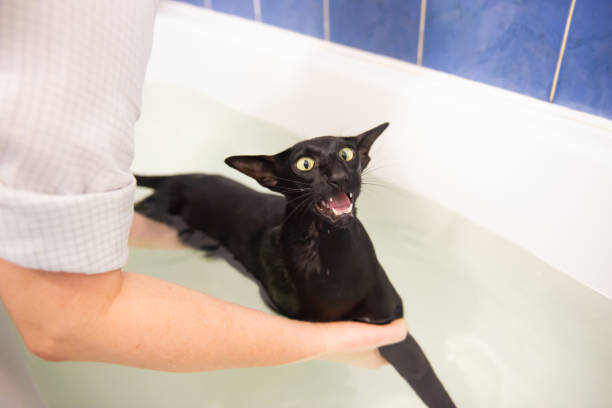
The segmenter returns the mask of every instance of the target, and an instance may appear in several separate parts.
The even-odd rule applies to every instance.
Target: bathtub
[[[249,21],[181,4],[165,2],[161,5],[143,98],[143,114],[136,130],[135,173],[171,173],[194,171],[224,174],[256,188],[260,188],[222,163],[226,155],[276,153],[299,139],[322,135],[353,135],[389,120],[391,126],[374,146],[368,187],[360,204],[360,216],[373,239],[380,260],[404,300],[407,322],[459,407],[612,407],[612,232],[612,121],[432,70]],[[163,373],[104,364],[43,362],[26,352],[3,309],[2,362],[0,381],[6,390],[25,390],[24,406],[75,407],[143,406],[152,407],[302,407],[388,407],[423,406],[392,368],[369,370],[316,361],[278,367],[186,374]],[[221,260],[193,251],[160,251],[132,250],[126,269],[183,284],[230,301],[267,311],[254,285]],[[7,392],[0,403],[18,399]],[[137,199],[146,195],[147,190],[138,190]]]

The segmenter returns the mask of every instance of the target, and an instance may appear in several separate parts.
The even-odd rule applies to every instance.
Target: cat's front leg
[[[379,292],[373,294],[367,299],[356,309],[351,314],[351,319],[357,321],[374,324],[386,324],[396,319],[403,317],[403,308],[401,300],[398,296],[391,296]]]
[[[402,300],[388,279],[383,269],[379,268],[376,273],[378,282],[372,285],[367,297],[351,313],[350,319],[375,324],[385,324],[399,318],[403,317],[403,309]]]

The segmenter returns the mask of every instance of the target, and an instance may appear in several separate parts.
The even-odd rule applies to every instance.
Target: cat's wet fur
[[[377,259],[371,240],[357,216],[356,203],[361,191],[361,174],[370,161],[369,153],[371,146],[388,125],[386,123],[354,137],[325,136],[303,141],[278,154],[269,156],[233,156],[224,160],[228,165],[255,179],[260,184],[281,195],[260,193],[222,176],[199,174],[189,174],[170,176],[136,176],[138,185],[155,188],[154,193],[136,206],[138,212],[174,227],[184,242],[199,249],[210,250],[219,245],[228,251],[261,285],[265,300],[276,311],[292,318],[311,321],[353,320],[378,324],[388,323],[403,316],[402,301]],[[455,407],[415,339],[409,334],[403,342],[379,348],[381,355],[394,366],[429,407]]]

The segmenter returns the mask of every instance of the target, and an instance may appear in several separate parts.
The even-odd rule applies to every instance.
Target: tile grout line
[[[323,20],[324,34],[324,38],[326,41],[330,41],[330,7],[329,0],[323,0]]]
[[[262,20],[261,5],[260,0],[253,0],[254,16],[255,20],[259,22],[262,22]]]
[[[427,0],[421,0],[421,5],[419,25],[418,47],[417,50],[417,65],[422,66],[423,49],[424,45],[425,25],[425,18],[426,14]]]
[[[572,0],[566,22],[564,34],[559,54],[555,72],[549,98],[549,102],[553,102],[555,95],[558,78],[563,58],[567,40],[572,18],[575,4],[576,0]]]

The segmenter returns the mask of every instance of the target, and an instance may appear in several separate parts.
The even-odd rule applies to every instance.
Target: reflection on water
[[[418,196],[376,180],[376,185],[368,185],[358,202],[359,216],[370,234],[380,260],[403,299],[409,327],[424,348],[445,385],[460,407],[612,407],[612,345],[612,302],[586,288],[509,243]],[[422,406],[405,382],[389,367],[371,371],[324,362],[309,362],[280,367],[234,370],[194,374],[165,373],[101,364],[79,363],[49,363],[29,356],[28,362],[42,395],[51,407],[109,407],[113,406],[180,407],[299,407],[313,405],[320,407],[389,407]],[[235,154],[276,153],[298,140],[287,131],[227,109],[199,95],[168,86],[148,84],[145,90],[145,107],[136,135],[137,155],[133,169],[143,173],[171,173],[198,171],[227,174],[252,186],[252,182],[223,164],[223,158]],[[245,306],[266,310],[255,285],[222,261],[192,250],[172,251],[132,250],[126,269],[178,283]]]

